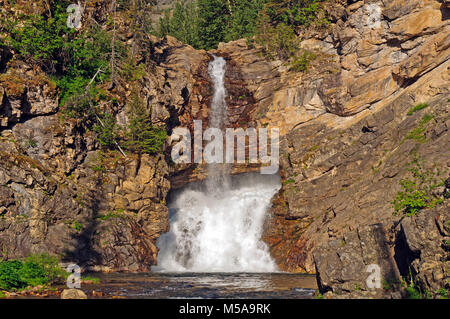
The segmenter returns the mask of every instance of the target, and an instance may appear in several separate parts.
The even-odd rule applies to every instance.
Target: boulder
[[[78,289],[64,289],[61,294],[61,299],[87,299],[87,296],[82,290]]]

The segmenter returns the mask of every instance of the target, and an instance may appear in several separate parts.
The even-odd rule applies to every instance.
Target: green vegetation
[[[407,299],[422,299],[422,295],[421,293],[416,287],[412,286],[409,286],[405,288],[406,294]]]
[[[14,59],[28,61],[37,66],[44,72],[59,93],[59,102],[63,117],[75,119],[88,130],[92,130],[102,148],[107,149],[120,148],[120,141],[126,139],[130,145],[129,150],[145,153],[156,153],[162,150],[161,141],[165,134],[162,129],[154,129],[146,120],[139,128],[145,128],[141,134],[132,134],[131,143],[130,138],[121,133],[121,129],[115,122],[119,94],[106,91],[107,83],[110,89],[119,83],[119,77],[128,82],[139,81],[145,74],[145,61],[136,57],[139,53],[150,50],[145,34],[151,32],[148,13],[154,3],[150,0],[136,0],[129,4],[123,1],[117,1],[118,7],[108,9],[110,11],[103,24],[92,19],[83,23],[83,28],[78,30],[67,27],[67,7],[73,2],[68,0],[48,0],[44,6],[40,3],[36,5],[42,10],[42,14],[21,14],[9,17],[2,24],[2,30],[5,34],[1,41],[3,45],[10,47],[15,52]],[[121,12],[133,34],[133,45],[125,47],[116,32],[116,11]],[[19,78],[8,77],[8,82],[19,92],[24,89]],[[138,123],[134,121],[126,131],[133,131]],[[35,143],[30,142],[28,147],[35,147]],[[149,117],[148,111],[145,115]]]
[[[94,130],[97,134],[97,140],[101,145],[102,147],[107,148],[114,148],[119,137],[119,128],[116,122],[115,118],[112,114],[106,113],[99,121],[99,123],[94,126]]]
[[[315,297],[315,299],[324,299],[324,297],[319,291]]]
[[[100,283],[100,279],[96,277],[88,276],[83,276],[82,278],[82,282],[86,284],[88,283],[91,284],[98,284]]]
[[[197,0],[189,2],[183,0],[178,2],[172,12],[167,11],[161,20],[157,32],[159,36],[172,35],[181,41],[189,44],[198,49],[204,49],[208,50],[217,47],[219,42],[226,42],[247,37],[249,46],[259,45],[268,59],[290,60],[290,70],[297,72],[306,72],[311,61],[315,59],[315,54],[308,51],[298,53],[299,41],[297,34],[297,28],[301,26],[308,26],[315,25],[321,27],[329,23],[321,4],[322,0]]]
[[[105,221],[109,220],[113,218],[122,218],[124,215],[124,210],[122,209],[118,209],[120,210],[112,211],[109,212],[105,215],[99,216],[98,219]]]
[[[444,288],[440,288],[437,292],[438,296],[439,294],[440,299],[449,299],[450,297],[450,291],[449,291]]]
[[[295,52],[298,47],[299,43],[293,27],[285,24],[286,23],[280,23],[275,26],[271,26],[269,17],[263,14],[258,26],[258,33],[255,37],[254,41],[262,47],[263,52],[266,57],[272,60],[277,59],[281,59],[286,60],[295,54]]]
[[[59,261],[57,257],[52,256],[45,254],[40,255],[34,255],[29,257],[22,261],[20,260],[0,261],[0,289],[6,290],[8,291],[22,289],[30,286],[47,285],[54,283],[60,282],[66,278],[66,272],[58,265]]]
[[[160,127],[154,126],[151,121],[151,117],[138,93],[136,89],[134,89],[129,99],[128,112],[129,121],[127,127],[123,128],[117,125],[115,117],[111,114],[104,114],[103,117],[98,119],[98,124],[94,126],[94,132],[96,132],[98,141],[104,149],[113,149],[117,147],[123,147],[127,150],[132,152],[139,153],[156,154],[161,153],[164,143],[167,138],[167,133],[165,129]]]
[[[154,154],[159,153],[162,151],[163,144],[167,137],[166,130],[152,125],[150,117],[143,102],[140,98],[138,92],[135,90],[132,95],[129,107],[129,119],[130,117],[128,128],[125,135],[125,148],[133,152],[140,153]]]
[[[429,106],[427,103],[422,103],[418,104],[412,108],[408,111],[407,115],[412,115],[416,112],[425,108]]]
[[[396,278],[385,278],[387,279],[383,279],[382,282],[383,289],[387,291],[391,290],[395,290],[396,286],[397,288],[401,282]]]
[[[68,28],[66,24],[68,14],[66,10],[71,1],[52,1],[51,6],[51,11],[45,15],[22,15],[16,19],[12,18],[5,23],[7,35],[4,43],[16,51],[21,59],[31,61],[35,64],[40,66],[42,70],[54,78],[60,92],[60,104],[64,105],[71,97],[83,95],[86,87],[99,69],[103,71],[95,80],[96,84],[108,78],[109,72],[108,64],[112,41],[111,36],[96,25],[78,34],[75,29]],[[75,101],[69,104],[67,112],[74,116],[83,113],[85,109],[76,105]],[[120,51],[118,42],[116,51]],[[94,93],[91,91],[89,96]],[[81,104],[86,101],[82,100]]]
[[[37,142],[33,139],[32,138],[28,138],[25,143],[25,147],[34,148],[37,146]]]
[[[200,41],[198,37],[199,31],[199,25],[198,10],[196,2],[177,1],[171,15],[171,11],[165,11],[164,15],[160,20],[158,34],[162,36],[169,34],[173,36],[184,43],[187,43],[195,47],[200,47]]]
[[[259,12],[267,1],[265,0],[200,0],[188,1],[182,0],[177,2],[172,12],[166,11],[163,17],[161,18],[157,32],[160,37],[168,34],[175,37],[182,42],[187,43],[198,49],[204,49],[208,50],[217,46],[219,42],[236,40],[240,38],[253,36],[255,32],[255,23]]]
[[[304,53],[299,56],[294,56],[291,62],[290,66],[290,70],[292,70],[298,72],[306,72],[311,61],[312,61],[317,57],[314,53],[309,51],[305,51]]]
[[[80,232],[81,232],[82,228],[83,230],[83,225],[79,222],[78,221],[74,221],[71,226],[75,231]]]
[[[405,286],[406,298],[409,299],[430,299],[434,298],[441,299],[448,299],[450,295],[450,292],[444,288],[441,288],[434,292],[429,291],[421,289],[414,281],[411,277],[409,284],[404,282],[403,283],[404,288]]]
[[[41,67],[48,72],[55,73],[63,67],[61,65],[65,42],[62,35],[68,34],[69,36],[76,31],[68,29],[66,25],[67,14],[63,11],[70,3],[62,0],[61,3],[53,6],[53,17],[36,15],[22,16],[17,19],[11,19],[4,22],[4,25],[7,32],[7,36],[4,40],[5,44],[12,48],[26,60],[30,60]]]
[[[419,122],[418,126],[409,132],[407,134],[404,139],[405,140],[409,139],[412,140],[416,141],[420,143],[425,143],[427,140],[425,136],[426,128],[427,123],[431,121],[433,119],[433,115],[425,114],[420,122]]]
[[[402,284],[405,288],[406,296],[407,299],[430,299],[434,296],[429,291],[423,290],[415,283],[412,275],[410,271],[410,278],[409,283],[404,280],[403,279]]]
[[[440,186],[444,185],[444,181],[440,177],[441,173],[439,169],[425,169],[421,160],[417,156],[412,162],[408,164],[408,170],[411,176],[412,177],[400,180],[401,190],[397,193],[395,198],[392,203],[395,211],[394,214],[401,213],[411,216],[415,215],[421,210],[427,208],[432,208],[442,203],[443,199],[434,192]]]
[[[169,34],[184,42],[189,44],[198,49],[204,49],[208,50],[217,47],[219,42],[224,42],[261,35],[265,42],[271,42],[266,36],[270,34],[274,36],[273,43],[265,43],[273,49],[278,45],[280,50],[285,50],[284,46],[290,47],[289,38],[290,34],[294,33],[295,28],[302,25],[307,26],[314,24],[322,26],[328,23],[321,6],[322,0],[195,0],[190,2],[183,0],[179,0],[171,12],[167,11],[160,21],[157,34],[163,36]],[[289,40],[285,45],[281,40]]]
[[[284,183],[281,184],[285,185],[293,183],[295,183],[295,180],[291,178],[289,179],[288,179],[282,182]]]

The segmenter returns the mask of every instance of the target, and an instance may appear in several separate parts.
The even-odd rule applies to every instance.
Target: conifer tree
[[[150,116],[136,89],[134,90],[131,97],[131,101],[129,107],[129,121],[127,134],[126,148],[133,152],[140,153],[155,154],[160,153],[167,136],[164,129],[153,126],[151,122]]]
[[[229,11],[226,0],[198,0],[199,18],[199,28],[200,32],[199,37],[200,48],[208,50],[217,46],[219,42],[224,40],[228,28],[229,20]]]

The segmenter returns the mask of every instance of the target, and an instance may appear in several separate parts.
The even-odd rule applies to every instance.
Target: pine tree
[[[233,13],[230,17],[229,27],[224,40],[227,41],[231,41],[239,39],[245,37],[250,37],[254,35],[256,30],[256,22],[258,18],[258,14],[263,7],[266,0],[235,0],[231,2],[231,4]]]
[[[229,10],[226,0],[198,0],[199,18],[199,32],[200,30],[199,38],[200,48],[208,50],[217,47],[218,43],[224,39],[228,28],[229,20]]]
[[[145,107],[145,106],[139,96],[139,94],[136,89],[132,94],[131,101],[129,108],[129,121],[127,133],[127,140],[125,144],[127,149],[133,152],[140,153],[155,154],[160,153],[167,136],[167,134],[165,130],[161,128],[153,126],[151,122],[150,116]]]

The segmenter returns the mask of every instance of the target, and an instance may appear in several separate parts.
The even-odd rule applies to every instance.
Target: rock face
[[[392,298],[407,297],[406,293],[397,291],[401,285],[399,278],[415,278],[415,284],[432,295],[444,287],[448,277],[448,246],[445,241],[449,239],[448,226],[442,221],[448,221],[450,217],[449,202],[434,209],[424,211],[418,215],[411,218],[405,218],[391,230],[385,231],[381,224],[370,225],[346,233],[339,239],[333,239],[313,252],[317,273],[319,287],[322,292],[333,292],[335,297],[361,297]],[[383,289],[376,289],[367,286],[368,268],[371,264],[379,265]]]
[[[288,67],[279,61],[269,62],[258,56],[259,51],[248,46],[245,39],[219,45],[218,52],[229,58],[239,69],[248,90],[258,104],[257,118],[262,118],[261,122],[282,128],[284,133],[325,113],[330,113],[346,117],[356,114],[400,93],[406,87],[447,60],[450,55],[448,9],[439,1],[408,1],[408,6],[402,1],[358,1],[344,8],[343,1],[335,0],[326,7],[329,11],[334,23],[326,30],[313,31],[309,30],[302,34],[303,40],[299,49],[312,51],[317,55],[307,74],[287,73]],[[335,10],[340,6],[343,10]]]
[[[15,68],[0,75],[0,127],[7,127],[22,120],[24,118],[28,118],[34,116],[54,114],[58,109],[58,104],[56,84],[42,74],[37,74],[28,66],[24,65],[20,65]]]
[[[352,297],[362,295],[365,297],[396,297],[389,292],[367,285],[367,279],[372,270],[370,265],[375,265],[379,266],[380,274],[385,281],[394,280],[399,277],[395,261],[391,253],[391,247],[389,247],[386,232],[381,224],[375,224],[351,231],[343,235],[342,239],[332,239],[326,245],[315,250],[314,255],[314,261],[317,268],[317,273],[319,288],[323,293],[330,290],[337,294],[345,292],[350,293]]]
[[[299,49],[312,51],[317,55],[306,73],[290,72],[288,67],[279,61],[267,62],[261,56],[257,48],[249,47],[244,40],[221,44],[217,51],[229,60],[234,74],[239,72],[253,103],[251,115],[257,126],[278,127],[281,134],[280,173],[284,181],[282,189],[274,199],[271,215],[266,224],[264,239],[269,245],[273,256],[282,270],[317,273],[319,282],[324,291],[368,297],[400,297],[391,290],[370,291],[365,287],[366,267],[379,260],[383,278],[388,281],[409,276],[404,270],[404,264],[416,269],[413,275],[424,290],[434,292],[446,285],[439,268],[449,255],[441,251],[439,266],[419,268],[420,260],[399,261],[395,257],[400,244],[399,216],[393,216],[392,201],[400,188],[399,181],[408,175],[407,164],[417,155],[429,166],[438,165],[444,177],[449,175],[448,148],[449,113],[450,48],[449,9],[444,1],[401,1],[334,1],[326,7],[332,22],[327,30],[301,30],[303,40]],[[418,104],[429,103],[428,109],[408,115],[408,111]],[[437,256],[432,246],[420,246],[421,255]],[[426,114],[434,118],[424,126],[420,124]],[[434,270],[438,279],[422,280],[421,273],[432,279]],[[418,232],[421,226],[414,224],[413,231]],[[429,221],[433,218],[423,213],[424,219]]]
[[[53,253],[62,255],[64,260],[78,263],[88,269],[104,271],[149,271],[156,262],[158,250],[155,244],[160,234],[169,230],[168,209],[166,205],[166,197],[170,187],[169,176],[181,170],[168,165],[165,156],[129,155],[126,159],[119,152],[105,153],[100,151],[92,133],[86,131],[76,119],[63,119],[59,113],[57,94],[53,83],[25,63],[5,63],[0,78],[1,105],[0,110],[0,240],[1,258],[6,259],[23,257],[33,253]],[[208,118],[207,104],[209,97],[207,67],[210,56],[168,37],[164,39],[149,38],[153,48],[148,59],[148,69],[140,83],[140,95],[146,100],[154,125],[166,125],[170,131],[177,125],[190,126],[193,118]],[[125,105],[119,105],[118,122],[124,124],[127,120]],[[123,93],[114,87],[118,95]]]
[[[450,204],[447,202],[446,204],[425,212],[413,218],[404,219],[400,224],[400,229],[397,235],[399,260],[400,268],[406,276],[410,271],[417,280],[419,285],[427,291],[436,291],[444,286],[443,283],[448,282],[449,276],[449,248],[448,241],[450,237],[449,229],[450,211]],[[407,265],[411,268],[401,268]],[[403,250],[399,248],[407,248]]]

